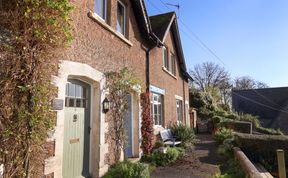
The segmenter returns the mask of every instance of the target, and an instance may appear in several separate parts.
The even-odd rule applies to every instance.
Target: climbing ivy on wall
[[[154,138],[153,131],[153,120],[151,116],[150,107],[150,93],[148,92],[146,92],[141,94],[141,100],[142,114],[141,112],[142,120],[141,128],[142,140],[142,147],[144,154],[151,154],[151,152],[153,148],[153,136]]]
[[[56,75],[58,62],[56,52],[67,45],[72,39],[72,34],[69,17],[72,7],[69,3],[69,0],[2,0],[0,11],[0,112],[0,162],[5,165],[4,177],[42,177],[45,157],[43,146],[47,138],[47,134],[53,127],[55,121],[53,112],[51,112],[51,100],[55,95],[56,91],[51,82],[51,76]]]
[[[113,164],[119,162],[121,158],[122,151],[126,148],[127,144],[127,138],[126,119],[128,108],[128,98],[129,94],[137,92],[141,92],[141,83],[133,74],[128,68],[124,67],[118,72],[107,72],[105,75],[107,80],[106,83],[106,88],[108,93],[108,97],[110,102],[110,109],[108,117],[109,119],[108,124],[109,122],[108,136],[110,151],[114,155],[110,155],[109,164]]]

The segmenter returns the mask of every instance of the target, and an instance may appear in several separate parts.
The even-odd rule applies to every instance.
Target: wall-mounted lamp
[[[106,98],[104,99],[102,105],[103,103],[103,111],[105,114],[109,111],[110,107],[110,103],[108,99]]]

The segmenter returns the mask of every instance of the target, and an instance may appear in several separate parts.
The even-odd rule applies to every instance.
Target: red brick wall
[[[184,81],[184,87],[183,84],[183,80],[180,75],[182,75],[178,72],[180,71],[178,59],[176,61],[176,78],[173,77],[165,71],[163,69],[163,59],[162,48],[154,48],[151,52],[150,69],[151,69],[150,73],[151,77],[151,85],[153,85],[160,88],[165,89],[164,104],[164,125],[167,126],[177,121],[176,114],[176,100],[175,95],[177,95],[183,97],[183,106],[185,106],[185,100],[189,101],[188,100],[188,83]],[[176,50],[175,50],[171,32],[167,35],[165,42],[165,46],[167,46],[167,49],[177,56]],[[185,110],[183,107],[183,121],[185,124]],[[184,95],[184,90],[185,92],[185,98]]]
[[[123,1],[127,6],[129,20],[127,22],[128,30],[129,34],[126,36],[133,45],[132,48],[126,43],[121,40],[111,32],[105,29],[87,15],[91,10],[93,13],[94,1],[92,0],[87,0],[83,1],[72,1],[75,7],[72,16],[74,31],[74,41],[69,49],[61,55],[61,59],[74,61],[88,64],[89,65],[102,72],[111,71],[116,71],[125,66],[129,67],[144,84],[145,78],[145,61],[146,57],[145,51],[141,47],[142,41],[143,41],[134,16],[130,1],[128,0]],[[109,6],[111,9],[111,15],[109,15],[108,22],[113,29],[116,29],[116,21],[117,13],[116,15],[117,1],[111,0]]]

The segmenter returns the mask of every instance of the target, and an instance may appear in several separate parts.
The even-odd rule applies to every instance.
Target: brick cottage
[[[55,101],[64,101],[63,109],[57,110],[57,118],[55,130],[46,147],[49,151],[49,157],[45,161],[44,174],[48,177],[63,178],[82,177],[101,177],[114,162],[111,156],[112,149],[107,136],[109,123],[107,118],[109,114],[102,113],[102,103],[106,97],[104,73],[108,71],[118,71],[124,67],[128,67],[146,88],[141,90],[148,90],[151,94],[151,111],[154,121],[155,135],[158,130],[176,122],[190,125],[189,114],[189,103],[188,82],[191,78],[187,72],[179,34],[176,15],[174,12],[148,17],[144,0],[89,0],[71,1],[75,8],[71,16],[75,39],[70,47],[60,55],[61,62],[58,73],[54,78],[55,85],[58,89],[58,95]],[[125,152],[125,156],[129,158],[139,158],[141,154],[141,135],[140,131],[141,123],[140,92],[136,90],[129,96],[129,112],[127,116],[128,130],[128,147]]]

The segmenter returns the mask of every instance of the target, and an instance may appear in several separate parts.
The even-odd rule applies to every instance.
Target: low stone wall
[[[246,174],[249,178],[262,178],[261,174],[260,173],[257,169],[247,157],[241,150],[240,148],[236,147],[234,147],[233,150],[234,150],[234,154],[240,165]]]

